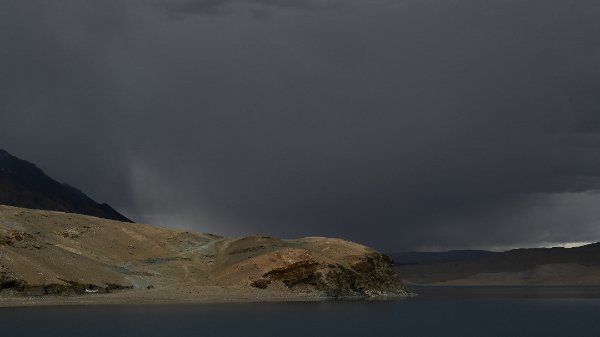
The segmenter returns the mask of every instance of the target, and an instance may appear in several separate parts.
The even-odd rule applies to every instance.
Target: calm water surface
[[[77,306],[22,308],[0,308],[0,337],[35,336],[111,336],[262,336],[362,336],[500,336],[504,337],[527,336],[600,336],[600,291],[592,289],[575,291],[567,289],[559,290],[548,288],[531,297],[532,290],[495,289],[490,296],[483,296],[482,289],[442,290],[431,289],[420,290],[422,296],[412,299],[396,301],[304,302],[292,303],[252,303],[230,304],[123,306]]]

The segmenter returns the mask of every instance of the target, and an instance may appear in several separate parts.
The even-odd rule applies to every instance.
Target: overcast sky
[[[134,220],[229,235],[264,233],[282,237],[333,236],[359,241],[387,251],[421,249],[484,248],[539,245],[544,243],[600,240],[600,4],[597,0],[217,0],[1,0],[0,5],[0,148],[33,162],[55,178],[78,187],[97,200],[107,202]]]

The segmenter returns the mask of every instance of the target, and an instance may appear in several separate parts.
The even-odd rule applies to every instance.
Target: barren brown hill
[[[87,302],[190,301],[251,299],[394,296],[403,296],[407,294],[392,268],[391,260],[384,255],[362,245],[339,239],[313,237],[291,240],[285,240],[262,236],[239,238],[225,238],[215,235],[181,231],[150,225],[121,222],[74,214],[0,206],[0,304],[10,305],[32,295],[37,302],[49,298],[60,303],[67,301]]]

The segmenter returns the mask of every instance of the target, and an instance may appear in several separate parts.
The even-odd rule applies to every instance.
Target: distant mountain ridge
[[[80,190],[67,184],[58,182],[47,175],[34,164],[16,157],[4,150],[0,149],[0,204],[27,208],[57,211],[82,214],[126,222],[133,222],[105,203],[101,204],[95,201],[86,195]]]
[[[551,248],[540,248],[516,249],[475,258],[443,262],[406,265],[397,265],[396,269],[403,280],[410,284],[447,285],[600,285],[600,242],[572,248],[555,247]]]

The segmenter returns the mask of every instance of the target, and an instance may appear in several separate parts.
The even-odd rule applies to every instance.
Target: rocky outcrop
[[[274,269],[264,274],[262,280],[255,281],[253,286],[264,289],[273,281],[279,281],[289,288],[306,287],[313,288],[321,292],[326,297],[373,297],[406,296],[408,292],[399,280],[393,269],[393,264],[390,258],[380,253],[370,253],[358,259],[358,261],[347,266],[343,264],[324,264],[311,260],[306,260],[293,263],[288,266]]]
[[[0,233],[0,246],[8,246],[16,248],[31,248],[38,249],[42,248],[42,244],[35,239],[32,234],[25,232],[13,230],[3,235]]]

